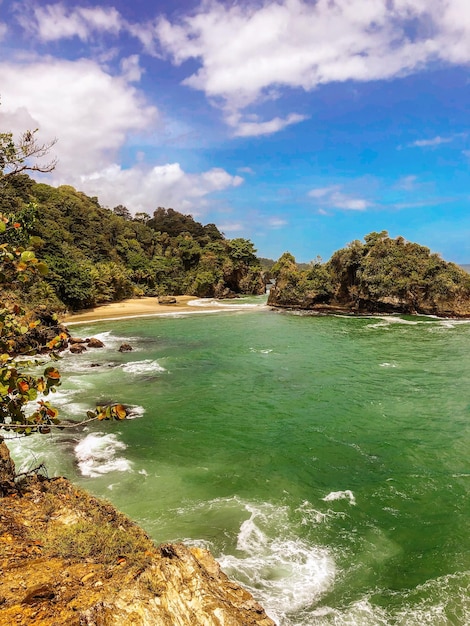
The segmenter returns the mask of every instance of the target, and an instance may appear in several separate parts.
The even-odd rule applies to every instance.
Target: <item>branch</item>
[[[35,136],[38,129],[24,132],[16,143],[13,140],[11,133],[4,133],[0,134],[0,177],[4,179],[18,174],[25,171],[35,171],[45,173],[51,172],[56,167],[58,160],[54,158],[43,164],[37,161],[47,156],[52,148],[57,143],[57,139],[41,144],[38,143]]]

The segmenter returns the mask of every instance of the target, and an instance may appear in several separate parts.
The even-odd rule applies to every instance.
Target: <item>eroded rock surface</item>
[[[228,579],[210,553],[206,550],[181,544],[164,544],[156,548],[143,530],[109,504],[99,500],[78,489],[64,478],[50,479],[35,475],[22,485],[20,492],[0,498],[0,625],[39,626],[204,626],[275,626],[273,622],[248,592]],[[9,473],[7,453],[0,460],[0,467]]]

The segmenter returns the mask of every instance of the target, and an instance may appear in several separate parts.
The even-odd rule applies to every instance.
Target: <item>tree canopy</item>
[[[157,208],[152,216],[137,213],[134,218],[127,207],[120,205],[111,210],[101,206],[97,198],[91,198],[67,185],[56,188],[31,180],[25,173],[8,177],[0,187],[0,211],[23,224],[21,236],[25,240],[34,237],[36,255],[49,266],[49,274],[33,285],[27,295],[28,301],[35,303],[45,302],[56,309],[80,309],[133,296],[175,295],[189,293],[198,296],[225,296],[239,293],[256,294],[264,292],[264,276],[252,242],[244,239],[227,240],[214,224],[204,225],[173,209]]]
[[[439,255],[416,243],[408,242],[402,237],[390,238],[386,231],[367,234],[363,242],[356,240],[334,253],[328,263],[313,262],[307,270],[299,270],[292,255],[285,253],[273,267],[272,272],[277,278],[276,287],[271,290],[269,302],[274,305],[308,309],[342,308],[351,312],[385,312],[422,313],[449,316],[470,316],[470,275],[457,265],[444,261]]]

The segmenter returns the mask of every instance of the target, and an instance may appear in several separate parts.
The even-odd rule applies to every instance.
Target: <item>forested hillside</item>
[[[364,244],[358,240],[335,252],[327,263],[313,262],[307,270],[300,271],[292,255],[286,252],[272,268],[271,272],[276,278],[276,286],[271,290],[268,303],[273,306],[330,312],[337,310],[354,313],[387,312],[432,314],[441,316],[470,317],[470,275],[457,265],[447,262],[424,246],[407,241],[402,237],[390,238],[386,231],[371,233],[364,238]]]
[[[15,244],[33,245],[36,256],[47,264],[50,272],[22,293],[31,305],[45,303],[56,309],[66,308],[74,310],[133,296],[149,296],[169,294],[193,294],[199,296],[231,297],[235,294],[261,294],[265,289],[262,270],[252,243],[245,239],[227,240],[214,224],[203,225],[188,215],[184,215],[172,209],[157,208],[152,216],[139,212],[134,218],[126,207],[119,205],[112,210],[102,207],[96,197],[91,198],[69,186],[54,187],[34,181],[26,175],[20,174],[3,180],[0,189],[0,213],[22,226],[5,234],[6,239]]]

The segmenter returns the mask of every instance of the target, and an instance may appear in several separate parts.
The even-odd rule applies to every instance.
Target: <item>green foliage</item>
[[[39,288],[37,282],[17,297],[29,299],[29,289],[33,290],[36,301],[41,293],[45,293],[48,301],[57,311],[65,308],[76,310],[136,295],[155,295],[191,293],[210,296],[231,293],[263,293],[262,273],[252,242],[242,239],[226,240],[214,224],[203,225],[188,215],[184,215],[172,209],[157,208],[152,218],[146,214],[137,214],[133,219],[127,207],[120,205],[111,210],[101,207],[97,198],[91,198],[67,185],[56,188],[32,181],[25,175],[8,177],[0,187],[0,206],[11,206],[9,218],[22,222],[25,227],[16,233],[9,231],[10,243],[32,242],[34,237],[36,255],[47,263],[51,271],[43,282],[48,286]],[[213,273],[213,283],[207,284],[207,270]]]
[[[139,534],[134,535],[131,531],[120,526],[116,527],[105,520],[82,520],[72,524],[65,524],[55,525],[45,536],[38,536],[45,553],[51,556],[57,556],[78,561],[84,561],[101,563],[109,567],[128,559],[132,565],[144,566],[149,560],[148,552],[142,544],[142,539]]]
[[[403,237],[391,238],[386,231],[369,233],[364,239],[365,243],[356,240],[334,253],[326,264],[317,261],[307,270],[301,271],[295,264],[295,259],[286,252],[272,268],[271,272],[277,279],[276,287],[271,292],[270,302],[277,305],[310,308],[320,304],[344,307],[352,311],[393,310],[410,313],[417,312],[440,314],[470,314],[470,276],[455,264],[445,262],[436,254],[431,254],[429,249],[418,244],[405,241]]]
[[[24,310],[16,304],[5,305],[0,311],[0,424],[4,429],[27,435],[33,432],[47,432],[50,424],[58,423],[56,410],[46,401],[39,399],[36,410],[26,416],[25,408],[28,403],[37,399],[39,394],[46,396],[60,384],[60,375],[57,369],[51,366],[47,367],[41,376],[35,376],[27,373],[27,368],[33,364],[29,361],[18,361],[17,355],[18,351],[28,354],[33,351],[28,344],[27,336],[39,325],[39,321],[28,318]],[[39,262],[32,250],[12,246],[3,240],[0,244],[0,286],[12,286],[18,281],[25,284],[39,273],[46,273],[46,267]],[[1,231],[4,237],[11,228],[16,229],[20,227],[16,222],[10,225],[7,217],[0,215]],[[63,339],[59,337],[56,343]],[[26,342],[21,340],[26,338]]]

